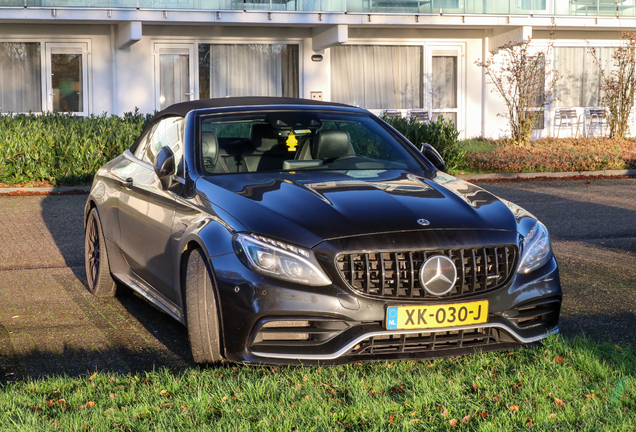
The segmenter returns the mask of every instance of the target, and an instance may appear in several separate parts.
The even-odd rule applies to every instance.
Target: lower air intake
[[[385,354],[416,353],[468,348],[483,347],[515,341],[504,330],[493,327],[475,329],[433,332],[427,332],[408,334],[374,336],[363,341],[352,349],[348,354],[354,356],[369,356]]]

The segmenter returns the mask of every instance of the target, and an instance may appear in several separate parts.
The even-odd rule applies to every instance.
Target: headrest
[[[203,131],[201,137],[202,135],[202,157],[209,158],[212,165],[216,164],[218,157],[218,141],[216,136],[214,132]]]
[[[279,142],[279,136],[276,129],[268,124],[255,124],[251,126],[250,136],[250,140],[257,152],[266,152],[275,148]]]
[[[321,160],[335,159],[341,157],[354,154],[354,152],[350,142],[350,137],[348,132],[343,130],[322,130],[316,134],[313,140],[311,149],[313,158]]]

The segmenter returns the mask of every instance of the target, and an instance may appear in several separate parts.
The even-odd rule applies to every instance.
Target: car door
[[[119,220],[121,236],[120,247],[133,272],[174,303],[179,303],[173,288],[174,267],[171,246],[172,223],[175,211],[175,194],[169,190],[163,190],[160,182],[153,169],[154,159],[163,146],[168,146],[174,151],[176,164],[180,166],[183,153],[183,117],[170,117],[159,121],[141,141],[133,156],[129,154],[131,165],[122,176],[122,187],[119,200]]]

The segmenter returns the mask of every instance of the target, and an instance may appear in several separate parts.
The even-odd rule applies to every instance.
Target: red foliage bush
[[[463,170],[474,172],[509,172],[513,173],[528,172],[556,172],[593,171],[607,169],[627,169],[636,168],[636,141],[627,139],[555,138],[546,138],[531,142],[531,147],[525,148],[505,144],[499,141],[496,148],[491,152],[470,152],[466,155]]]

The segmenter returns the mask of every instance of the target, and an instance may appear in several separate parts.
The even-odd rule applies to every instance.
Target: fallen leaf
[[[95,372],[94,374],[89,377],[88,381],[92,381],[98,374],[98,372]]]
[[[115,395],[112,393],[110,393],[110,398],[113,399],[115,398]]]
[[[547,416],[551,419],[552,419],[556,418],[556,414],[552,413]]]
[[[240,408],[236,409],[237,414],[238,413],[241,413],[243,411],[241,410],[243,409]]]
[[[444,409],[442,413],[440,414],[444,417],[446,417],[448,414],[447,409]]]
[[[621,350],[619,349],[623,349],[618,345],[615,345],[615,348]]]
[[[64,399],[59,399],[58,402],[58,404],[62,405],[66,404],[66,400]]]
[[[455,427],[457,427],[457,422],[455,418],[454,418],[450,420],[449,421],[450,426]]]
[[[480,415],[481,415],[482,418],[487,418],[487,414],[486,412],[482,410]]]
[[[11,317],[14,319],[20,317],[18,316],[20,315],[15,315]]]
[[[86,405],[89,407],[93,407],[95,404],[95,402],[93,401],[88,401]]]
[[[112,377],[108,380],[111,382],[115,382],[115,378],[113,377]]]
[[[226,401],[228,399],[227,396],[223,396],[221,399],[221,401]]]
[[[390,416],[389,418],[389,422],[393,424],[394,424],[394,420],[393,416]]]
[[[411,415],[416,415],[416,411],[414,411],[409,414]]]
[[[110,408],[106,410],[105,409],[104,414],[110,414],[115,410],[112,408]]]
[[[496,402],[500,399],[499,398],[498,396],[494,396],[492,400],[495,402]]]
[[[564,407],[565,403],[564,401],[559,399],[555,397],[554,400],[557,407],[558,408]]]
[[[420,421],[420,419],[413,419],[409,422],[414,423],[416,423]]]
[[[593,398],[596,398],[596,395],[592,394],[584,394],[584,395],[586,399],[586,401]]]
[[[509,410],[513,412],[517,412],[519,411],[519,407],[516,405],[511,405],[509,408]]]
[[[471,415],[469,414],[464,417],[463,416],[462,422],[463,424],[467,424],[469,423],[471,419]]]
[[[564,363],[564,357],[562,355],[558,355],[553,359],[553,363],[558,364],[560,364],[559,365]]]
[[[55,401],[55,400],[52,399],[46,402],[46,404],[47,406],[52,407],[54,405]]]
[[[477,384],[473,384],[472,387],[474,391],[477,391],[478,390],[478,386]]]
[[[168,403],[164,403],[163,406],[163,407],[168,408],[172,407],[171,406],[171,403],[167,402]]]

